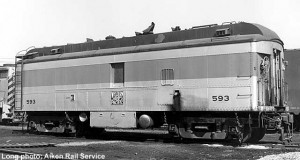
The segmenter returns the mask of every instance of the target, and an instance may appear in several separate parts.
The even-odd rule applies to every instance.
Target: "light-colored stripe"
[[[273,42],[263,41],[259,41],[261,42],[251,42],[251,52],[255,52],[267,54],[271,54],[273,53],[273,49],[276,49],[281,51],[282,52],[283,52],[283,48],[280,44]]]
[[[91,91],[95,91],[106,90],[108,91],[116,89],[124,90],[152,88],[159,88],[163,86],[160,79],[155,81],[141,81],[129,82],[125,82],[124,88],[117,87],[113,88],[109,87],[112,85],[110,83],[92,84],[88,84],[66,85],[46,86],[24,87],[23,90],[23,94],[40,94],[49,93],[62,92]],[[250,87],[254,83],[253,79],[257,76],[253,76],[251,77],[246,77],[242,78],[232,77],[216,78],[190,79],[174,80],[174,85],[168,87],[177,88],[213,88],[220,87],[218,88],[231,87]]]
[[[141,111],[145,110],[160,111],[169,111],[173,96],[174,90],[180,90],[184,106],[183,110],[214,110],[225,111],[230,109],[235,110],[258,110],[249,101],[257,101],[254,96],[250,96],[256,94],[252,88],[256,86],[252,84],[254,77],[244,78],[231,77],[229,78],[221,78],[205,79],[175,80],[175,81],[173,86],[160,86],[160,81],[150,82],[158,85],[154,86],[139,86],[139,84],[143,84],[143,82],[131,83],[129,88],[125,85],[126,88],[96,88],[100,87],[90,83],[89,89],[84,86],[71,85],[51,87],[25,87],[23,100],[24,110],[31,111],[62,111],[66,110],[73,111],[87,110],[94,111],[116,111],[120,110]],[[124,92],[124,105],[111,105],[111,93],[114,91],[120,91]],[[212,96],[226,96],[226,95],[230,96],[230,102],[212,102]],[[70,101],[70,95],[75,95],[75,101]],[[33,104],[28,103],[27,100],[35,100]]]
[[[252,79],[252,83],[253,85],[251,89],[252,94],[252,98],[251,101],[252,105],[250,106],[252,106],[252,110],[254,111],[258,110],[257,105],[258,107],[258,86],[257,84],[258,80],[257,76],[253,76]]]

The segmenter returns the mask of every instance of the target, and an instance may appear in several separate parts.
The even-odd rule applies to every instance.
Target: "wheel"
[[[85,134],[86,128],[87,128],[85,123],[83,122],[77,121],[75,127],[76,131],[75,132],[75,137],[80,138],[84,136]]]
[[[75,133],[75,137],[80,138],[86,135],[86,132],[87,134],[90,128],[89,122],[90,124],[90,122],[88,117],[86,113],[83,112],[81,113],[75,118],[73,119],[77,120],[75,122],[75,129],[76,129]]]
[[[37,132],[36,123],[34,121],[30,121],[31,122],[28,122],[27,126],[27,130],[30,134],[31,133]]]

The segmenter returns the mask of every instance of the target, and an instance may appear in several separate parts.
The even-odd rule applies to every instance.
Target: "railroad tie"
[[[30,148],[45,147],[55,147],[55,143],[17,143],[13,144],[9,143],[2,143],[4,144],[0,144],[0,148]]]

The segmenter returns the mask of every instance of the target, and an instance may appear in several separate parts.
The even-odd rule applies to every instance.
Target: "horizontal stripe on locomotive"
[[[210,38],[190,40],[181,41],[165,43],[154,44],[144,45],[125,47],[105,49],[94,50],[90,51],[77,52],[54,55],[43,56],[25,60],[24,63],[31,63],[47,61],[54,61],[68,59],[72,59],[90,57],[110,55],[126,54],[130,53],[147,52],[151,51],[170,50],[182,48],[198,47],[209,46],[214,46],[230,44],[236,44],[248,42],[270,41],[270,39],[264,36],[257,34],[251,35],[243,35],[223,37]],[[280,39],[278,41],[274,39],[274,41],[281,43]]]
[[[223,45],[213,46],[197,47],[193,48],[187,48],[168,50],[164,50],[144,52],[116,55],[112,55],[92,57],[81,58],[60,60],[58,61],[50,61],[30,63],[24,65],[24,70],[30,70],[43,69],[76,66],[113,63],[138,61],[153,60],[175,58],[193,57],[200,56],[218,55],[229,54],[241,53],[252,52],[256,52],[268,54],[271,54],[274,45],[278,45],[278,49],[283,48],[277,43],[263,41],[265,42],[258,42],[244,43]],[[54,56],[63,57],[74,56],[84,54],[84,55],[93,54],[97,55],[97,52],[103,52],[101,51],[89,51],[85,52],[71,53],[66,54],[56,55]],[[39,58],[47,58],[48,56],[43,57],[36,57]]]
[[[239,77],[251,77],[254,71],[251,64],[253,56],[249,53],[241,53],[237,54],[232,54],[213,56],[204,56],[184,58],[169,59],[145,61],[131,62],[124,63],[124,82],[158,81],[162,79],[162,69],[173,69],[173,74],[174,80],[191,79],[208,79],[212,78]],[[93,65],[77,66],[72,67],[56,68],[24,71],[23,75],[24,87],[46,86],[61,85],[89,84],[102,83],[106,83],[108,84],[112,82],[112,71],[111,64],[97,64]]]
[[[244,77],[239,78],[235,77],[220,78],[206,79],[193,79],[175,80],[173,85],[162,86],[161,81],[148,81],[126,82],[124,83],[124,87],[112,87],[110,83],[104,83],[84,84],[66,85],[44,86],[27,87],[23,87],[23,95],[30,94],[45,94],[59,92],[79,92],[100,91],[104,91],[135,90],[156,90],[162,88],[172,88],[177,89],[208,88],[222,88],[249,87],[253,86],[253,80],[255,77],[248,78]]]

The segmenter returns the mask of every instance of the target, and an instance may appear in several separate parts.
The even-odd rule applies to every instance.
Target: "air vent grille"
[[[222,29],[217,29],[215,35],[217,37],[227,36],[231,35],[230,28],[224,28]]]

